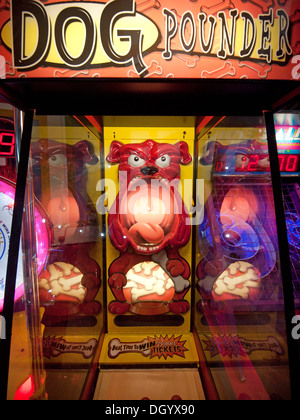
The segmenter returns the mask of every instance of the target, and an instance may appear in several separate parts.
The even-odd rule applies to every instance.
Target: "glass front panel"
[[[270,162],[263,118],[213,117],[200,118],[197,130],[197,140],[198,158],[197,167],[198,177],[204,179],[205,186],[204,215],[197,229],[196,327],[201,345],[217,390],[222,399],[266,399],[289,398],[289,375],[282,288],[282,275],[280,267],[273,195],[270,168]]]
[[[94,395],[94,399],[207,399],[290,399],[289,361],[285,327],[283,292],[284,273],[281,273],[269,154],[263,117],[176,117],[35,115],[33,123],[29,165],[16,292],[9,389],[9,398],[44,398],[55,399],[85,399]],[[17,167],[16,153],[19,133],[14,127],[14,112],[9,109],[10,128],[0,132],[0,191],[2,196],[1,223],[7,225],[12,213]],[[299,164],[297,148],[291,148],[279,158],[288,191],[286,205],[287,222],[293,270],[299,260],[297,228],[299,185],[296,176]],[[276,124],[277,136],[285,141],[293,133],[286,121]],[[2,259],[9,237],[4,227],[0,249]],[[294,280],[296,297],[299,280],[296,267]],[[4,291],[5,280],[3,276],[0,285]],[[101,372],[96,386],[97,369]]]
[[[102,131],[101,122],[97,117],[49,116],[36,116],[33,124],[31,150],[31,159],[34,195],[45,211],[50,237],[50,244],[46,261],[39,273],[38,285],[40,304],[43,309],[42,323],[44,327],[43,340],[43,349],[46,372],[46,387],[49,399],[61,399],[65,394],[67,398],[79,399],[96,351],[103,326],[103,291],[101,275],[104,266],[102,256],[102,242],[105,235],[102,231],[102,216],[95,210],[98,196],[97,185],[101,178]]]
[[[49,243],[49,235],[48,226],[45,222],[45,212],[40,204],[31,200],[31,185],[30,166],[27,180],[24,201],[24,212],[19,205],[19,211],[15,209],[15,195],[23,122],[23,114],[6,103],[0,103],[0,110],[0,265],[0,298],[1,362],[3,364],[10,345],[10,359],[6,392],[4,384],[0,391],[6,394],[6,399],[45,399],[45,379],[42,356],[40,311],[36,286],[36,278],[47,258]],[[14,261],[9,261],[13,214],[18,211],[23,219],[19,250],[16,269],[16,276],[12,275]],[[10,324],[8,319],[11,315],[7,310],[5,303],[7,300],[6,287],[14,288],[15,281],[14,305],[11,336],[6,327]],[[3,379],[8,374],[1,370]]]
[[[276,136],[279,159],[285,212],[288,240],[289,244],[290,258],[295,305],[297,313],[300,314],[300,185],[299,181],[300,171],[300,114],[295,112],[284,112],[275,114],[275,120]]]

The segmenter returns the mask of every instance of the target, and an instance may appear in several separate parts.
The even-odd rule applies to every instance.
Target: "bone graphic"
[[[5,76],[14,76],[16,72],[15,68],[13,66],[10,62],[6,61],[6,70],[7,70],[5,74]]]
[[[246,67],[252,70],[257,73],[258,77],[264,79],[262,78],[267,78],[269,72],[270,72],[272,68],[273,67],[269,65],[267,66],[255,63],[251,63],[251,64],[244,62],[240,62],[238,63],[239,67]]]
[[[261,9],[263,13],[267,13],[270,8],[274,6],[274,1],[272,0],[242,0],[243,3],[247,2],[251,3],[256,6],[257,6]]]
[[[147,337],[143,341],[139,342],[121,342],[119,339],[115,338],[117,339],[112,339],[109,343],[109,348],[108,353],[109,357],[113,359],[118,357],[120,354],[127,353],[140,353],[144,356],[146,357],[150,355],[151,353],[151,349],[146,347],[149,345],[149,341]]]
[[[207,15],[212,14],[214,14],[220,11],[222,11],[228,9],[234,9],[235,6],[234,5],[231,1],[232,0],[224,0],[220,2],[208,7],[209,6],[201,6],[200,11],[207,14]]]
[[[298,55],[300,52],[300,43],[298,40],[296,43],[292,48],[294,56]]]
[[[203,70],[201,73],[201,78],[212,78],[210,77],[216,78],[220,78],[224,77],[228,75],[230,76],[234,76],[236,73],[236,71],[232,64],[228,61],[226,61],[224,65],[221,67],[211,71]]]
[[[0,55],[0,79],[5,79],[6,73],[6,62],[4,56]]]
[[[90,358],[93,356],[97,341],[94,337],[85,343],[79,342],[67,342],[64,338],[58,339],[54,338],[53,342],[51,344],[51,339],[49,336],[50,346],[52,347],[51,356],[54,357],[61,355],[59,354],[72,353],[77,353],[81,354],[86,359]]]
[[[89,70],[82,70],[75,73],[71,75],[70,76],[70,72],[73,71],[68,69],[66,70],[55,70],[53,76],[56,78],[64,77],[68,77],[72,78],[77,77],[80,75],[87,75],[89,74]]]
[[[159,1],[157,0],[143,0],[145,1],[138,2],[136,6],[136,7],[139,12],[144,12],[153,9],[160,9],[161,7],[161,5]]]
[[[293,15],[290,16],[290,22],[294,24],[300,21],[300,9],[296,9],[293,14]]]
[[[255,351],[270,351],[275,353],[279,355],[284,355],[284,350],[281,345],[277,338],[272,336],[268,336],[266,340],[249,340],[242,337],[241,336],[240,340],[243,345],[244,342],[248,344],[248,343],[255,344],[255,346],[253,346],[245,348],[246,353],[249,355]]]
[[[174,283],[176,292],[181,292],[190,285],[189,281],[185,279],[180,275],[179,275],[175,277],[170,274],[167,269],[168,256],[165,250],[162,250],[161,252],[152,255],[151,259],[162,267],[167,274],[168,272],[170,277]]]
[[[163,74],[163,70],[162,68],[156,60],[152,60],[149,67],[147,68],[148,72],[145,78],[148,78],[155,75],[161,76]],[[128,73],[128,77],[136,77],[137,75],[137,74],[134,70],[130,70]]]
[[[176,57],[181,60],[184,61],[187,67],[192,68],[196,67],[196,62],[200,60],[200,57],[195,55],[193,56],[188,56],[181,54],[176,54]]]

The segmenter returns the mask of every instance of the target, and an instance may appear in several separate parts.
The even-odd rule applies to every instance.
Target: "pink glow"
[[[14,400],[29,400],[31,396],[32,396],[34,392],[34,388],[32,375],[29,376],[29,377],[17,390],[14,397]]]
[[[46,218],[42,214],[42,210],[38,202],[36,202],[35,211],[35,222],[37,242],[37,261],[38,275],[42,270],[46,261],[50,244],[49,231]],[[0,179],[0,228],[4,214],[4,210],[12,214],[14,204],[15,190],[15,185],[12,183],[4,179]],[[23,281],[17,281],[16,280],[15,301],[17,301],[24,293]],[[0,290],[0,313],[2,310],[4,301],[3,297],[4,293]],[[0,260],[3,256],[3,263],[7,263],[7,255],[3,250]],[[2,243],[2,247],[7,247],[7,237]]]

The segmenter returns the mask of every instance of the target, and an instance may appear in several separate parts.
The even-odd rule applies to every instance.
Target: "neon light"
[[[237,172],[256,172],[254,171],[263,172],[270,172],[269,167],[268,169],[261,167],[259,162],[263,159],[261,155],[256,154],[254,155],[245,155],[242,159],[243,162],[242,167],[236,167],[235,170]],[[300,172],[300,155],[292,154],[294,155],[284,154],[279,154],[278,158],[279,160],[280,172]]]
[[[13,133],[0,133],[0,155],[3,156],[12,156],[14,155],[15,145],[15,137]]]
[[[293,142],[299,142],[300,140],[300,127],[296,126],[277,126],[275,127],[276,135],[276,140],[278,143]]]
[[[15,190],[15,185],[4,179],[0,179],[0,313],[3,309],[5,285],[9,243],[14,204]],[[48,251],[50,244],[49,230],[47,225],[47,221],[42,214],[42,209],[36,201],[35,210],[35,223],[37,243],[37,263],[38,275],[42,270],[48,257]],[[15,302],[24,294],[22,258],[19,258],[15,292]]]
[[[299,170],[299,157],[300,155],[284,155],[282,154],[278,156],[279,160],[280,170],[282,172],[298,172]]]
[[[218,161],[216,164],[216,172],[221,172],[223,169],[223,163],[222,161]]]
[[[248,162],[248,158],[245,156],[242,157],[242,162],[243,162],[241,170],[245,170],[245,169],[247,166],[246,162]]]
[[[288,157],[286,166],[285,171],[290,172],[295,172],[297,167],[298,160],[298,156],[294,155],[292,155],[288,156]]]
[[[28,378],[17,390],[14,397],[14,400],[29,400],[30,398],[34,393],[34,389],[33,378],[31,374]]]
[[[250,155],[249,160],[249,162],[247,170],[250,171],[256,171],[257,166],[259,159],[259,155]]]

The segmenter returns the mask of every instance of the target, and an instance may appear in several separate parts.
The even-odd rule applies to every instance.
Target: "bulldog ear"
[[[83,141],[80,141],[74,145],[74,151],[76,155],[77,156],[85,163],[94,164],[98,162],[98,159],[94,153],[94,149],[92,144],[85,140],[81,140]]]
[[[107,161],[111,163],[119,163],[120,161],[120,150],[123,145],[121,142],[116,141],[112,141],[110,148],[110,151],[107,157],[106,158]]]
[[[187,164],[191,162],[192,160],[192,158],[190,154],[189,155],[188,145],[186,142],[182,141],[179,142],[174,145],[180,150],[181,161],[180,159],[180,163],[183,164]]]

